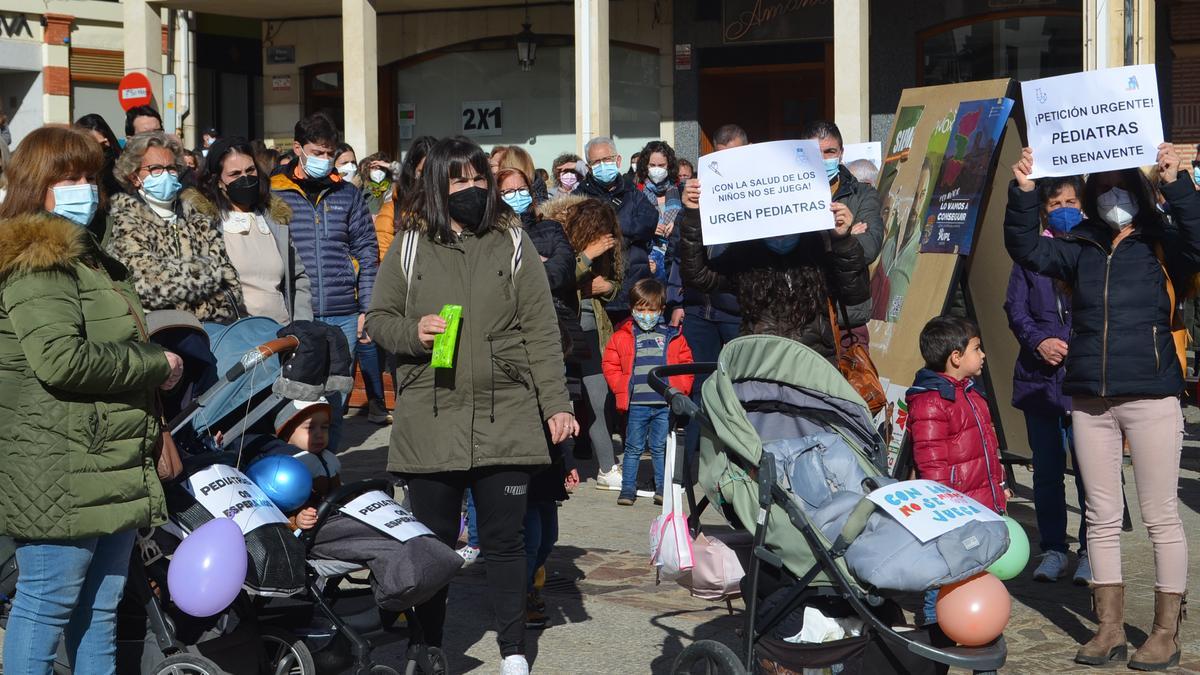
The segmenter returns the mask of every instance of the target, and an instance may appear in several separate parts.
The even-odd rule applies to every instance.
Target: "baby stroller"
[[[698,502],[692,487],[683,481],[691,514],[688,523],[693,538],[700,532],[699,515],[711,503],[739,533],[704,532],[710,538],[727,539],[748,572],[741,585],[747,605],[742,656],[716,640],[697,641],[683,650],[673,663],[673,673],[690,673],[700,665],[707,673],[779,673],[833,667],[835,673],[935,672],[948,666],[989,674],[1003,666],[1007,652],[1003,636],[982,647],[934,646],[938,639],[927,630],[896,627],[904,617],[888,593],[892,589],[919,590],[912,579],[873,575],[871,538],[895,523],[862,496],[892,481],[883,469],[883,445],[861,398],[828,361],[803,345],[773,336],[743,336],[726,345],[717,363],[658,367],[649,376],[650,385],[666,399],[676,416],[697,418],[702,425],[699,476],[705,496]],[[974,530],[976,550],[970,560],[935,560],[930,573],[913,564],[903,573],[925,573],[939,585],[969,577],[993,562],[1007,547],[1007,534],[984,526]],[[862,635],[823,643],[796,643],[782,638],[792,633],[807,606],[862,622]],[[794,450],[798,436],[849,449],[835,459],[831,453],[814,481]],[[671,375],[713,373],[703,385],[701,406],[667,384]],[[836,518],[800,498],[806,481],[842,500]],[[686,453],[678,453],[676,476],[689,476]],[[856,477],[849,481],[836,470]]]

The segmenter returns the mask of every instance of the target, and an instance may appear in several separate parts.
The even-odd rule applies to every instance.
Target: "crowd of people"
[[[204,131],[200,148],[186,150],[150,106],[130,109],[121,141],[98,114],[83,116],[73,128],[46,126],[25,136],[11,156],[0,142],[0,385],[21,395],[0,401],[0,532],[16,538],[20,577],[5,644],[6,672],[47,673],[61,634],[74,663],[112,673],[114,626],[135,529],[163,522],[166,502],[150,455],[159,434],[157,399],[181,378],[182,358],[146,342],[144,311],[174,308],[218,324],[258,315],[283,324],[313,319],[341,331],[362,375],[370,422],[392,425],[387,470],[406,481],[414,514],[447,546],[456,547],[465,499],[471,535],[461,558],[484,558],[504,674],[528,673],[523,632],[547,623],[536,580],[558,537],[557,505],[581,484],[575,458],[593,456],[600,467],[593,484],[631,507],[641,496],[662,503],[664,450],[672,421],[664,401],[648,387],[647,373],[660,365],[715,361],[723,345],[742,334],[770,334],[798,341],[834,362],[847,340],[865,343],[871,310],[869,268],[881,251],[885,230],[872,172],[842,164],[842,136],[833,122],[815,121],[800,135],[820,145],[830,191],[834,229],[716,246],[703,245],[696,168],[663,140],[650,141],[628,164],[610,137],[590,138],[581,156],[564,152],[542,171],[520,145],[483,149],[467,138],[414,138],[401,162],[382,151],[360,157],[322,113],[298,120],[290,149]],[[1005,308],[1020,348],[1013,405],[1025,412],[1035,469],[1033,488],[1043,557],[1033,576],[1051,583],[1068,574],[1064,458],[1072,452],[1084,512],[1075,580],[1091,585],[1101,624],[1076,660],[1097,664],[1125,655],[1120,545],[1122,449],[1128,441],[1156,564],[1155,624],[1130,665],[1152,667],[1179,661],[1178,622],[1187,580],[1187,550],[1175,500],[1182,433],[1176,304],[1193,295],[1190,280],[1200,268],[1200,197],[1172,147],[1164,144],[1151,179],[1136,169],[1034,183],[1030,150],[1015,167],[1005,227],[1014,266]],[[956,487],[1002,513],[1009,497],[987,404],[975,383],[985,360],[977,327],[962,317],[938,317],[920,338],[925,365],[909,394],[916,474]],[[277,433],[317,458],[332,481],[347,401],[335,392],[327,400],[292,402],[306,414],[286,420]],[[440,313],[447,304],[464,308],[452,369],[430,367],[434,344],[450,327]],[[426,641],[440,646],[448,596],[444,587],[416,605]],[[727,124],[711,138],[717,151],[749,144],[745,131]],[[673,378],[675,388],[698,397],[703,376]],[[651,454],[652,477],[637,481],[643,451]],[[698,452],[699,427],[686,429],[686,452]],[[396,406],[388,410],[383,372],[392,376]],[[307,508],[293,515],[293,525],[312,527]],[[931,598],[922,618],[937,621]]]

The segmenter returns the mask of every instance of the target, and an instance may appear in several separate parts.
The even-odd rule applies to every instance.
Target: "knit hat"
[[[308,401],[290,400],[282,407],[275,417],[274,424],[277,437],[286,442],[298,426],[317,413],[323,411],[332,415],[332,408],[326,398],[322,397],[315,401]]]

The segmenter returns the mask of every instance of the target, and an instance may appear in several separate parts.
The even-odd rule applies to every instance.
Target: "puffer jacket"
[[[999,513],[1005,512],[1004,475],[999,456],[999,445],[986,399],[977,389],[973,380],[958,380],[928,369],[922,369],[917,373],[913,386],[905,393],[908,410],[908,432],[912,440],[913,457],[920,478],[936,481],[963,493]]]
[[[795,287],[815,282],[822,284],[821,294],[845,305],[853,305],[869,300],[869,278],[861,244],[852,236],[835,239],[822,232],[804,234],[795,249],[787,255],[777,255],[758,240],[733,243],[716,258],[710,260],[703,244],[699,210],[685,208],[677,222],[680,228],[681,269],[684,283],[706,292],[729,290],[735,294],[742,313],[741,333],[774,335],[798,341],[832,360],[837,352],[827,306],[822,305],[809,312],[798,306]]]
[[[635,337],[633,319],[625,319],[615,330],[605,350],[602,363],[602,370],[608,385],[614,396],[617,410],[623,412],[628,411],[634,386]],[[662,325],[666,332],[667,347],[666,352],[666,365],[672,365],[693,363],[693,354],[680,328]],[[684,394],[690,396],[694,380],[694,375],[682,375],[669,378],[669,384]]]
[[[153,412],[157,387],[168,378],[170,369],[162,348],[147,342],[143,313],[126,267],[104,253],[88,231],[49,213],[19,217],[0,222],[0,392],[0,516],[0,533],[20,539],[80,539],[164,523],[167,514],[152,452],[160,427]]]
[[[628,299],[628,292],[637,281],[650,277],[649,257],[659,219],[658,207],[623,177],[617,179],[612,186],[605,186],[596,181],[594,175],[589,173],[588,177],[580,184],[575,193],[580,196],[596,198],[608,203],[616,210],[623,237],[623,253],[625,268],[621,289],[605,308],[610,312],[626,312],[630,309]]]
[[[1063,364],[1051,365],[1042,359],[1036,349],[1045,339],[1056,338],[1069,343],[1071,330],[1070,298],[1057,286],[1057,281],[1014,265],[1011,273],[1004,306],[1010,327],[1020,346],[1019,355],[1014,367],[1012,406],[1021,410],[1044,415],[1067,415],[1072,409],[1070,399],[1061,390],[1066,371]]]
[[[858,181],[842,164],[839,168],[838,181],[832,197],[834,202],[845,204],[853,214],[855,223],[863,223],[867,225],[867,231],[853,236],[862,247],[865,261],[868,267],[880,256],[885,230],[881,209],[880,198],[874,186]],[[843,328],[852,328],[865,325],[871,319],[872,301],[868,300],[846,307],[846,315],[850,324]]]
[[[428,473],[469,470],[475,467],[544,465],[550,462],[543,430],[544,422],[555,414],[572,411],[564,381],[564,367],[560,337],[546,274],[528,233],[523,233],[523,261],[514,279],[512,272],[513,243],[508,230],[520,227],[516,218],[509,213],[496,229],[479,236],[467,232],[451,241],[435,241],[424,233],[418,240],[409,288],[401,255],[389,255],[381,267],[377,291],[367,316],[367,331],[383,349],[396,355],[398,391],[387,470],[405,473]],[[418,340],[417,324],[422,316],[436,314],[448,303],[463,306],[453,369],[430,368],[431,351]]]
[[[366,312],[370,302],[380,258],[374,223],[360,190],[333,174],[321,181],[299,180],[293,172],[303,170],[298,166],[290,170],[286,167],[271,177],[271,190],[293,210],[293,217],[290,226],[294,243],[309,276],[314,314],[317,318],[350,315]]]
[[[172,309],[190,312],[203,322],[229,323],[237,319],[243,303],[241,289],[236,271],[227,254],[217,208],[192,187],[180,192],[175,205],[176,221],[169,225],[138,196],[126,193],[114,195],[110,203],[110,222],[109,253],[130,270],[134,287],[143,306],[148,310]]]
[[[1177,285],[1200,270],[1200,198],[1189,176],[1181,172],[1179,180],[1160,186],[1174,221],[1170,222],[1159,213],[1139,214],[1132,232],[1112,250],[1113,230],[1105,223],[1087,219],[1062,238],[1041,237],[1037,191],[1023,192],[1014,184],[1010,187],[1005,224],[1005,243],[1013,260],[1025,268],[1067,282],[1071,288],[1072,334],[1062,391],[1072,396],[1128,397],[1178,396],[1185,386],[1171,331],[1171,307],[1163,271],[1155,250],[1160,245],[1167,270]]]

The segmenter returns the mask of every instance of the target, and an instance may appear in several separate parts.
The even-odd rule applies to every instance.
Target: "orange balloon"
[[[1004,583],[991,573],[984,572],[963,581],[944,586],[940,589],[936,604],[937,621],[943,632],[959,644],[965,646],[978,646],[985,645],[1001,635],[1010,618],[1012,601]]]

